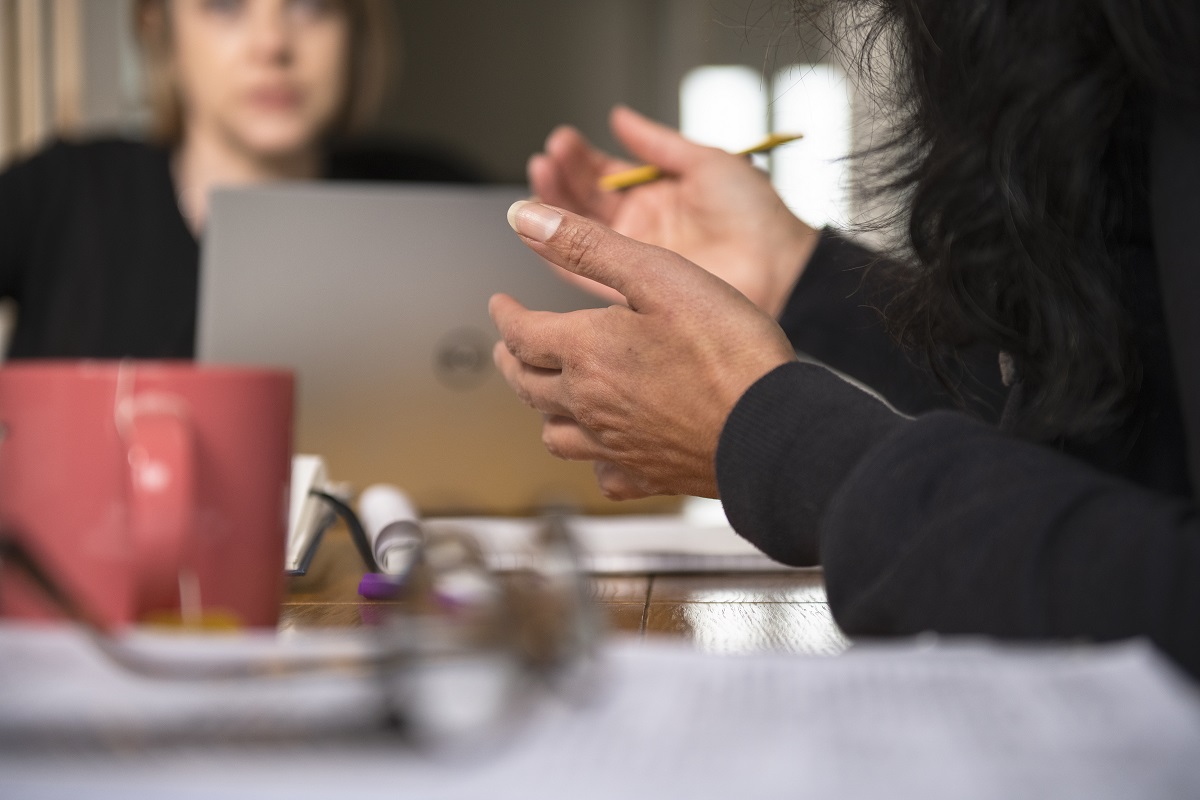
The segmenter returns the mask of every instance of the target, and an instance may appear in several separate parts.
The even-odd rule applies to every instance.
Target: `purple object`
[[[365,573],[362,578],[358,587],[358,594],[366,599],[377,600],[384,600],[393,599],[398,596],[403,587],[403,577],[377,573]]]

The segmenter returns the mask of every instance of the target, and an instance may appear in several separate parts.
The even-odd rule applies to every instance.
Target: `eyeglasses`
[[[0,529],[0,580],[13,573],[21,575],[67,617],[79,625],[111,663],[133,675],[158,681],[251,681],[327,673],[367,678],[379,685],[386,727],[411,744],[426,747],[477,739],[510,727],[537,693],[548,691],[573,696],[591,691],[597,676],[597,655],[604,624],[579,567],[579,552],[565,515],[547,514],[526,569],[500,574],[488,569],[478,543],[463,534],[444,532],[429,535],[419,545],[417,557],[394,602],[364,606],[364,629],[354,634],[354,647],[296,652],[286,647],[196,660],[171,657],[139,645],[138,637],[108,629],[65,591],[15,534]]]

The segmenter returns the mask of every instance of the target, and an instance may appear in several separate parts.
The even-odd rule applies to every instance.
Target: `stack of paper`
[[[599,682],[573,702],[549,693],[527,707],[518,727],[505,730],[493,750],[421,754],[405,748],[395,737],[373,732],[383,706],[380,679],[342,674],[261,682],[199,684],[135,680],[109,666],[88,641],[70,630],[38,630],[0,627],[0,798],[309,798],[576,798],[803,798],[1042,798],[1104,800],[1200,797],[1200,703],[1193,687],[1144,644],[1068,649],[1010,649],[974,643],[872,645],[832,658],[773,655],[726,657],[700,655],[684,646],[618,643],[602,658]],[[176,655],[273,646],[269,640],[181,640],[172,645]],[[355,646],[352,641],[312,635],[275,644],[293,651]]]

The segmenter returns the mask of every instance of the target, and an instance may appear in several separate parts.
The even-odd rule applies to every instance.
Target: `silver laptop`
[[[498,337],[485,308],[490,294],[504,290],[532,308],[562,311],[598,304],[593,297],[563,282],[518,240],[506,223],[507,206],[528,193],[523,187],[402,186],[315,184],[221,192],[214,195],[202,255],[197,354],[201,361],[287,366],[298,378],[296,451],[324,456],[332,479],[360,488],[380,481],[404,488],[423,513],[524,514],[551,504],[566,503],[591,512],[645,510],[605,501],[595,487],[590,464],[560,462],[547,454],[540,443],[541,416],[518,401],[492,363],[491,348]]]

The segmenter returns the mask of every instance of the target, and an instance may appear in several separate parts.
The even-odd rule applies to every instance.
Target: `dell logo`
[[[477,329],[465,327],[453,330],[443,337],[434,351],[434,371],[440,381],[449,388],[463,390],[475,388],[484,382],[492,368],[492,352],[493,339]]]

